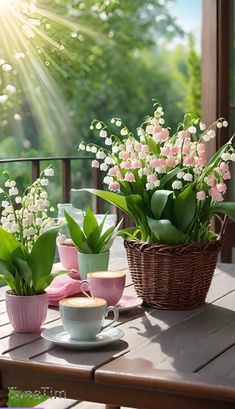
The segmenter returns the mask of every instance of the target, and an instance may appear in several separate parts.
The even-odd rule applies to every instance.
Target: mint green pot
[[[87,274],[90,272],[101,271],[106,271],[108,270],[109,258],[110,252],[109,251],[105,253],[94,254],[90,254],[78,253],[78,262],[80,275],[80,279],[83,280],[87,278]]]

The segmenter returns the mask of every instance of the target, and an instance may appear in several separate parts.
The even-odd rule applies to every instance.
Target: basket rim
[[[167,253],[179,253],[197,250],[195,251],[199,251],[213,248],[220,249],[223,244],[223,239],[218,237],[216,239],[212,239],[204,242],[184,243],[175,245],[176,244],[170,244],[150,243],[144,242],[140,240],[124,239],[124,246],[127,248],[134,248],[139,251],[142,252],[156,251],[162,253],[160,254]]]

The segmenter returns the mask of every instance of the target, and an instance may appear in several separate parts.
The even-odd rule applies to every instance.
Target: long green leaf
[[[31,269],[32,273],[32,279],[34,287],[37,292],[41,291],[42,287],[41,281],[45,282],[45,289],[47,285],[48,279],[50,275],[54,259],[56,247],[56,238],[60,227],[55,227],[50,229],[41,235],[39,237],[33,247],[31,252],[28,257],[28,264]],[[40,287],[38,283],[40,279]]]
[[[103,245],[102,250],[102,252],[107,252],[111,247],[116,236],[117,236],[119,228],[122,222],[122,219],[117,225],[110,236],[108,237],[106,241]]]
[[[165,207],[168,200],[169,196],[173,194],[173,191],[167,190],[156,190],[153,194],[153,195],[151,199],[151,209],[156,219],[160,219]]]
[[[126,201],[126,197],[116,193],[112,192],[94,189],[86,188],[88,189],[72,189],[73,192],[86,191],[108,201],[108,202],[113,204],[119,208],[127,214],[134,220],[135,217],[128,207]]]
[[[187,237],[184,233],[176,228],[170,221],[165,219],[161,220],[157,220],[147,217],[148,223],[149,226],[151,231],[156,238],[159,243],[174,244],[178,244],[183,243],[186,241]]]
[[[177,197],[174,202],[174,218],[173,218],[175,226],[180,230],[184,232],[185,232],[188,227],[192,221],[194,217],[196,209],[196,193],[192,188],[190,184],[189,186],[184,189]]]
[[[100,236],[99,226],[96,218],[89,206],[84,217],[83,224],[83,230],[88,242],[90,237],[92,238],[91,242],[98,240]]]
[[[176,168],[174,169],[169,172],[164,176],[162,178],[160,181],[160,189],[163,189],[168,182],[172,181],[177,174],[179,172],[180,168]]]

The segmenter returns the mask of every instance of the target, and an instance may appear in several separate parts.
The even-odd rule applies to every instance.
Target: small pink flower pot
[[[43,323],[46,318],[48,306],[48,300],[47,293],[31,296],[19,296],[12,294],[9,290],[6,294],[6,307],[9,319],[13,327],[16,332],[25,333],[32,333],[39,332]]]
[[[60,260],[63,266],[66,270],[70,270],[75,269],[73,270],[78,270],[78,252],[75,246],[71,246],[63,244],[57,243],[58,253],[59,251]]]

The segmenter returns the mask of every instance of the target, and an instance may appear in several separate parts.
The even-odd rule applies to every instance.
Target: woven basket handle
[[[221,226],[220,227],[220,231],[217,238],[218,241],[222,239],[225,233],[226,228],[228,221],[228,216],[225,216],[222,218],[216,214],[216,216],[219,221]]]

